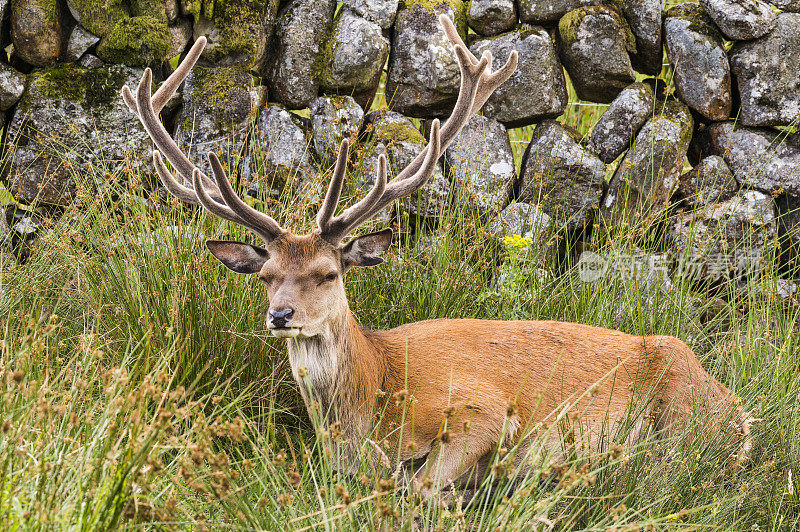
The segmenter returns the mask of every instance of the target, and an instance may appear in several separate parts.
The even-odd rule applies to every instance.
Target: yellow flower
[[[521,251],[527,248],[533,244],[533,240],[529,238],[522,237],[521,235],[514,234],[503,237],[503,243],[507,249],[517,251],[517,250]]]

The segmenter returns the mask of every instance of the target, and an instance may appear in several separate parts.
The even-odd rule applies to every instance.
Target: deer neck
[[[293,374],[313,422],[339,422],[346,433],[354,430],[359,433],[368,426],[377,389],[382,381],[384,370],[379,358],[379,351],[364,334],[349,309],[345,308],[333,318],[323,332],[312,337],[288,339],[288,352]]]

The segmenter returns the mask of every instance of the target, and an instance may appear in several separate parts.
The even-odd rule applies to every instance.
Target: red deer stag
[[[391,228],[342,241],[360,225],[396,200],[420,188],[430,176],[442,153],[473,114],[516,69],[516,51],[496,73],[491,70],[492,56],[486,51],[479,60],[470,53],[446,15],[439,19],[455,51],[461,74],[460,92],[450,118],[442,126],[434,119],[426,148],[388,184],[385,157],[379,157],[375,184],[362,200],[335,216],[346,170],[349,142],[342,142],[329,188],[316,220],[318,228],[308,235],[297,235],[281,227],[272,217],[253,208],[236,195],[215,154],[208,153],[214,181],[205,175],[182,153],[158,119],[159,112],[185,78],[204,47],[205,39],[200,37],[182,63],[151,97],[151,70],[145,70],[135,98],[127,87],[121,92],[126,103],[137,114],[159,151],[153,151],[154,164],[165,187],[180,200],[200,205],[217,216],[244,226],[264,241],[265,248],[233,241],[207,240],[207,249],[231,271],[254,275],[265,284],[270,302],[265,325],[277,337],[286,338],[291,369],[312,419],[320,406],[328,422],[335,420],[350,442],[364,442],[372,433],[379,411],[382,416],[379,435],[388,439],[387,451],[394,467],[415,462],[412,485],[428,496],[452,482],[481,478],[497,445],[519,445],[514,464],[522,467],[534,441],[557,456],[561,447],[558,435],[525,438],[535,430],[559,424],[579,411],[581,429],[591,449],[602,447],[605,436],[630,422],[635,409],[631,439],[650,429],[676,434],[688,421],[697,398],[711,411],[708,433],[727,432],[732,418],[741,442],[740,458],[746,453],[748,428],[733,394],[705,371],[686,343],[669,336],[642,337],[580,324],[545,321],[433,320],[407,324],[391,330],[373,331],[362,328],[350,312],[343,279],[349,268],[379,265],[392,240]],[[165,166],[162,154],[192,187],[180,184]]]

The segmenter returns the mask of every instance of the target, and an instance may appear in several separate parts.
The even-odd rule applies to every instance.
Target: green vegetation
[[[433,240],[399,239],[381,266],[349,273],[347,285],[352,311],[363,324],[380,329],[429,318],[556,319],[618,329],[633,334],[670,334],[689,342],[709,372],[736,392],[755,419],[752,459],[741,471],[730,471],[723,442],[702,440],[692,430],[670,441],[654,439],[639,445],[620,443],[598,455],[571,454],[564,464],[535,461],[530,475],[518,483],[510,483],[504,459],[515,449],[497,449],[490,476],[470,502],[452,508],[416,501],[398,487],[392,472],[363,466],[352,476],[335,471],[341,444],[335,430],[314,432],[299,399],[282,343],[264,333],[266,292],[259,282],[225,271],[205,250],[203,238],[252,239],[244,230],[177,202],[143,202],[142,178],[100,180],[82,167],[75,170],[77,183],[128,182],[129,189],[79,187],[78,202],[64,213],[70,224],[46,232],[25,264],[16,264],[0,253],[0,527],[4,529],[271,530],[549,530],[705,530],[796,530],[800,523],[800,303],[777,297],[775,272],[768,268],[744,290],[731,281],[705,287],[677,275],[663,291],[655,292],[637,275],[606,275],[591,283],[581,281],[574,260],[579,255],[560,235],[548,233],[533,241],[511,235],[500,253],[465,198],[454,198]],[[603,257],[638,256],[666,248],[645,219],[583,245]],[[314,193],[293,200],[289,195],[247,199],[298,233],[311,230],[317,206]],[[562,121],[584,132],[603,109],[570,107]],[[355,176],[366,169],[355,165],[348,180],[343,205],[361,196]],[[531,128],[511,131],[514,140],[529,140]],[[408,233],[410,221],[400,217],[399,230]],[[383,226],[373,221],[364,232]]]

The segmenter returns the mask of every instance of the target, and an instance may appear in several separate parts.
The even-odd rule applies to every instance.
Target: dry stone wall
[[[105,178],[124,179],[128,169],[151,173],[150,145],[144,130],[119,101],[120,86],[135,83],[145,66],[153,69],[157,83],[172,71],[170,59],[182,55],[201,34],[209,41],[198,66],[162,114],[176,141],[201,162],[201,153],[215,149],[254,193],[320,193],[319,168],[330,165],[338,142],[345,136],[366,144],[361,156],[367,167],[385,152],[395,173],[422,148],[425,133],[408,118],[423,120],[447,116],[459,91],[459,72],[452,49],[437,22],[438,14],[448,14],[475,55],[489,50],[500,63],[514,50],[519,54],[519,70],[490,99],[447,152],[429,185],[399,205],[427,228],[433,228],[459,192],[485,221],[546,219],[549,223],[531,225],[582,236],[636,219],[658,218],[676,202],[706,222],[706,233],[721,228],[729,241],[745,241],[763,255],[777,233],[787,249],[798,248],[800,187],[800,2],[783,0],[708,0],[665,7],[661,0],[342,0],[29,0],[0,0],[0,43],[6,52],[0,60],[0,120],[4,127],[2,181],[18,203],[5,208],[8,234],[23,206],[52,211],[75,201],[76,177],[84,165],[102,166]],[[585,136],[557,122],[568,104],[567,76],[579,99],[610,105],[594,128]],[[507,129],[536,125],[519,170],[515,166]],[[666,225],[679,249],[703,247],[680,219]],[[369,112],[382,79],[391,111]],[[783,261],[797,261],[796,252],[783,252]],[[256,165],[270,175],[254,175]],[[716,251],[728,254],[729,242]]]

